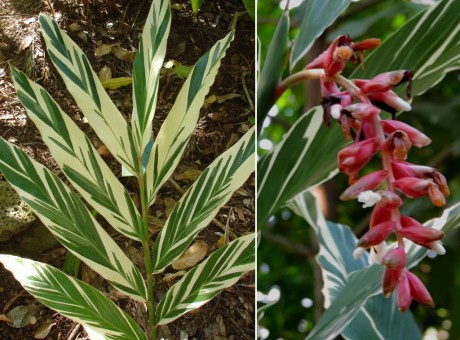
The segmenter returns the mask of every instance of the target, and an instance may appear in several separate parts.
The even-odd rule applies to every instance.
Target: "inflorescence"
[[[442,231],[425,227],[414,218],[401,214],[400,210],[403,200],[398,192],[409,198],[428,196],[433,204],[438,207],[446,204],[445,197],[449,195],[449,189],[444,176],[432,167],[412,164],[406,161],[408,153],[412,146],[419,148],[428,145],[431,141],[427,136],[413,127],[396,119],[396,112],[411,110],[411,105],[396,94],[392,89],[403,84],[407,84],[406,96],[410,99],[413,72],[408,70],[392,71],[380,74],[371,79],[357,79],[349,80],[341,75],[347,61],[358,62],[358,53],[362,58],[365,50],[377,47],[380,43],[380,39],[368,39],[356,43],[351,41],[350,36],[344,35],[335,39],[327,49],[300,72],[291,76],[279,84],[275,96],[278,97],[286,88],[306,79],[320,79],[325,124],[329,127],[331,118],[335,120],[341,125],[345,137],[354,141],[338,152],[338,169],[348,176],[350,185],[339,197],[343,200],[357,199],[367,207],[373,207],[368,231],[358,240],[354,256],[359,257],[366,249],[370,249],[372,262],[384,264],[385,268],[383,279],[383,294],[388,297],[397,289],[398,305],[400,310],[404,312],[408,309],[413,299],[428,306],[434,306],[433,299],[419,278],[407,270],[406,252],[404,248],[405,240],[409,240],[438,254],[445,254],[441,241],[444,235]],[[360,172],[364,167],[376,154],[380,154],[382,162],[382,169],[360,177]],[[391,233],[395,233],[396,243],[387,249],[386,242]],[[381,110],[391,113],[392,119],[384,119],[380,117]]]

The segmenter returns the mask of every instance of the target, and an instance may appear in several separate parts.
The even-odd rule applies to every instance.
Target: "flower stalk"
[[[299,72],[280,82],[276,92],[277,99],[288,87],[309,79],[320,79],[325,125],[329,126],[331,118],[341,125],[345,137],[354,141],[338,152],[338,169],[349,177],[350,187],[343,192],[340,198],[344,200],[358,199],[366,207],[374,206],[370,222],[370,229],[358,241],[353,256],[360,257],[366,249],[371,249],[371,261],[385,266],[382,285],[383,291],[386,298],[396,291],[399,309],[403,312],[409,308],[412,300],[434,307],[433,300],[421,281],[406,269],[405,243],[411,241],[441,255],[445,252],[440,240],[445,236],[441,231],[425,227],[412,217],[401,215],[400,208],[404,202],[402,197],[413,198],[427,196],[435,206],[442,206],[446,204],[445,196],[450,195],[446,179],[434,168],[412,164],[406,161],[412,146],[420,148],[430,144],[430,138],[410,125],[396,120],[396,112],[411,110],[410,104],[396,94],[392,89],[407,83],[406,95],[410,100],[413,72],[409,70],[390,71],[377,75],[371,79],[348,79],[341,75],[347,61],[357,62],[357,53],[375,47],[381,42],[377,39],[368,39],[362,42],[353,43],[349,36],[338,36],[324,52]],[[382,169],[361,177],[360,172],[378,153],[381,157]],[[387,249],[386,242],[393,232],[397,241]],[[383,119],[379,116],[382,110],[391,113],[393,119]]]

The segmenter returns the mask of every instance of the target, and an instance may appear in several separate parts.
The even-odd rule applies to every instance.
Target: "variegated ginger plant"
[[[149,317],[149,329],[144,330],[101,292],[49,265],[9,255],[0,255],[0,261],[10,270],[25,289],[45,305],[82,324],[92,338],[121,339],[139,339],[156,338],[156,326],[171,322],[190,310],[197,308],[237,281],[242,274],[254,268],[254,233],[234,240],[212,254],[204,261],[192,269],[157,302],[154,298],[154,274],[160,273],[186,250],[198,233],[209,224],[218,211],[254,171],[255,132],[253,127],[233,146],[221,155],[206,169],[178,202],[155,241],[150,240],[148,230],[148,214],[159,190],[175,169],[197,123],[200,109],[217,73],[221,61],[234,36],[232,31],[201,57],[191,71],[157,136],[152,135],[152,122],[156,106],[160,70],[164,59],[171,18],[169,0],[153,0],[134,63],[133,78],[133,111],[131,124],[127,123],[105,91],[80,48],[47,15],[40,15],[39,20],[49,55],[73,97],[94,130],[116,159],[138,180],[141,206],[138,211],[127,190],[117,179],[93,147],[92,143],[43,88],[13,68],[12,73],[18,96],[64,174],[83,199],[123,235],[142,244],[145,263],[146,278],[100,225],[78,195],[66,186],[54,173],[30,158],[16,146],[0,138],[0,171],[58,240],[73,254],[106,279],[114,288],[147,306]]]

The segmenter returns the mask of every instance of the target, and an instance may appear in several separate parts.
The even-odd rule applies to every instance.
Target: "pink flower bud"
[[[444,237],[444,233],[442,231],[430,228],[424,226],[414,219],[407,216],[401,216],[401,225],[404,227],[398,231],[404,237],[410,240],[415,243],[430,249],[430,243],[441,239]]]
[[[392,209],[399,208],[403,203],[402,199],[395,193],[390,191],[384,190],[380,190],[376,192],[381,196],[381,200],[377,203],[383,208],[388,209]]]
[[[383,208],[379,203],[374,207],[370,220],[370,226],[371,228],[378,224],[388,221],[391,221],[392,217],[391,210]]]
[[[409,282],[412,298],[421,303],[425,304],[433,308],[434,307],[434,303],[432,298],[430,294],[422,282],[417,276],[410,272],[407,272],[407,277]]]
[[[411,71],[402,70],[398,71],[393,71],[380,74],[370,80],[360,88],[363,93],[381,92],[385,92],[393,89],[393,87],[397,86],[405,82],[409,82],[408,91],[408,97],[410,97],[410,88],[412,77],[413,75]]]
[[[344,173],[350,176],[354,175],[355,176],[359,171],[372,157],[379,149],[379,146],[377,138],[371,138],[358,142],[354,143],[346,147],[339,151],[338,156],[338,160],[339,170]]]
[[[348,105],[348,106],[344,108],[349,112],[350,112],[353,118],[362,120],[363,119],[370,119],[374,117],[379,114],[380,110],[373,106],[373,105],[365,103],[356,103],[354,104]]]
[[[404,228],[426,228],[420,222],[410,217],[405,215],[401,215],[400,220],[401,226]]]
[[[359,240],[356,245],[356,247],[361,247],[366,249],[379,244],[387,239],[391,232],[395,229],[396,225],[395,221],[388,221],[381,223],[370,228]]]
[[[392,159],[392,165],[391,163],[393,174],[396,180],[404,177],[416,177],[416,175],[411,165],[413,165],[410,163],[396,160]]]
[[[382,286],[384,295],[387,299],[389,297],[396,287],[398,285],[400,277],[403,271],[404,270],[397,270],[386,267],[384,273]]]
[[[399,247],[394,249],[390,250],[383,256],[382,263],[383,264],[388,268],[396,270],[401,270],[405,268],[406,262],[406,255],[404,249],[401,247]]]
[[[431,139],[418,130],[407,124],[396,120],[382,120],[381,123],[383,127],[385,133],[390,134],[397,130],[400,130],[405,132],[409,138],[413,145],[419,148],[423,147],[431,143]]]
[[[427,166],[411,164],[412,163],[407,163],[412,170],[413,170],[414,176],[414,177],[423,178],[430,178],[432,173],[436,170],[435,169],[431,167]]]
[[[368,139],[376,137],[376,130],[375,126],[372,121],[364,120],[362,121],[361,122],[361,131],[365,139]]]
[[[393,90],[388,90],[383,92],[375,92],[365,93],[373,105],[379,108],[392,114],[394,119],[395,113],[399,111],[411,111],[411,105],[398,96]],[[370,80],[360,79],[354,79],[353,81],[356,86],[360,88],[364,86],[371,86],[369,85],[365,85],[371,82]]]
[[[405,253],[403,248],[398,247],[387,252],[383,257],[382,262],[386,267],[384,272],[383,281],[383,292],[385,297],[389,297],[398,284],[401,276],[405,269],[406,259]]]
[[[445,177],[438,171],[434,168],[427,166],[416,165],[411,163],[392,160],[392,168],[394,176],[397,180],[403,177],[415,177],[423,179],[432,179],[434,183],[442,194],[447,197],[450,193]],[[441,203],[446,200],[442,197],[436,200],[436,195],[440,195],[434,189],[430,189],[432,190],[433,199]]]
[[[414,177],[402,177],[395,181],[394,185],[396,189],[402,192],[407,196],[411,198],[421,197],[428,194],[428,187],[433,183],[429,180],[416,178]]]
[[[374,190],[382,184],[385,180],[388,172],[384,170],[380,170],[364,176],[362,177],[356,182],[345,190],[340,197],[340,199],[345,200],[349,200],[357,198],[361,192],[368,190]]]
[[[409,308],[412,301],[412,296],[410,288],[409,281],[407,276],[407,272],[406,271],[401,275],[398,287],[398,294],[397,296],[398,306],[401,312],[404,312]]]

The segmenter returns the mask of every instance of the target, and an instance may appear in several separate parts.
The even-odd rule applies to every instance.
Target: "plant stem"
[[[279,83],[276,89],[275,94],[275,101],[280,97],[282,93],[287,90],[287,88],[291,87],[306,80],[319,79],[325,76],[324,69],[306,69],[308,70],[303,70],[293,74]]]
[[[157,339],[156,318],[154,298],[153,289],[154,291],[154,279],[150,249],[149,235],[148,218],[148,202],[146,186],[144,173],[142,169],[142,161],[140,158],[139,163],[140,173],[138,177],[139,188],[140,190],[141,211],[143,230],[144,233],[143,238],[143,249],[147,281],[147,291],[148,295],[147,300],[147,307],[149,316],[150,330],[150,335],[151,339],[155,340]]]

